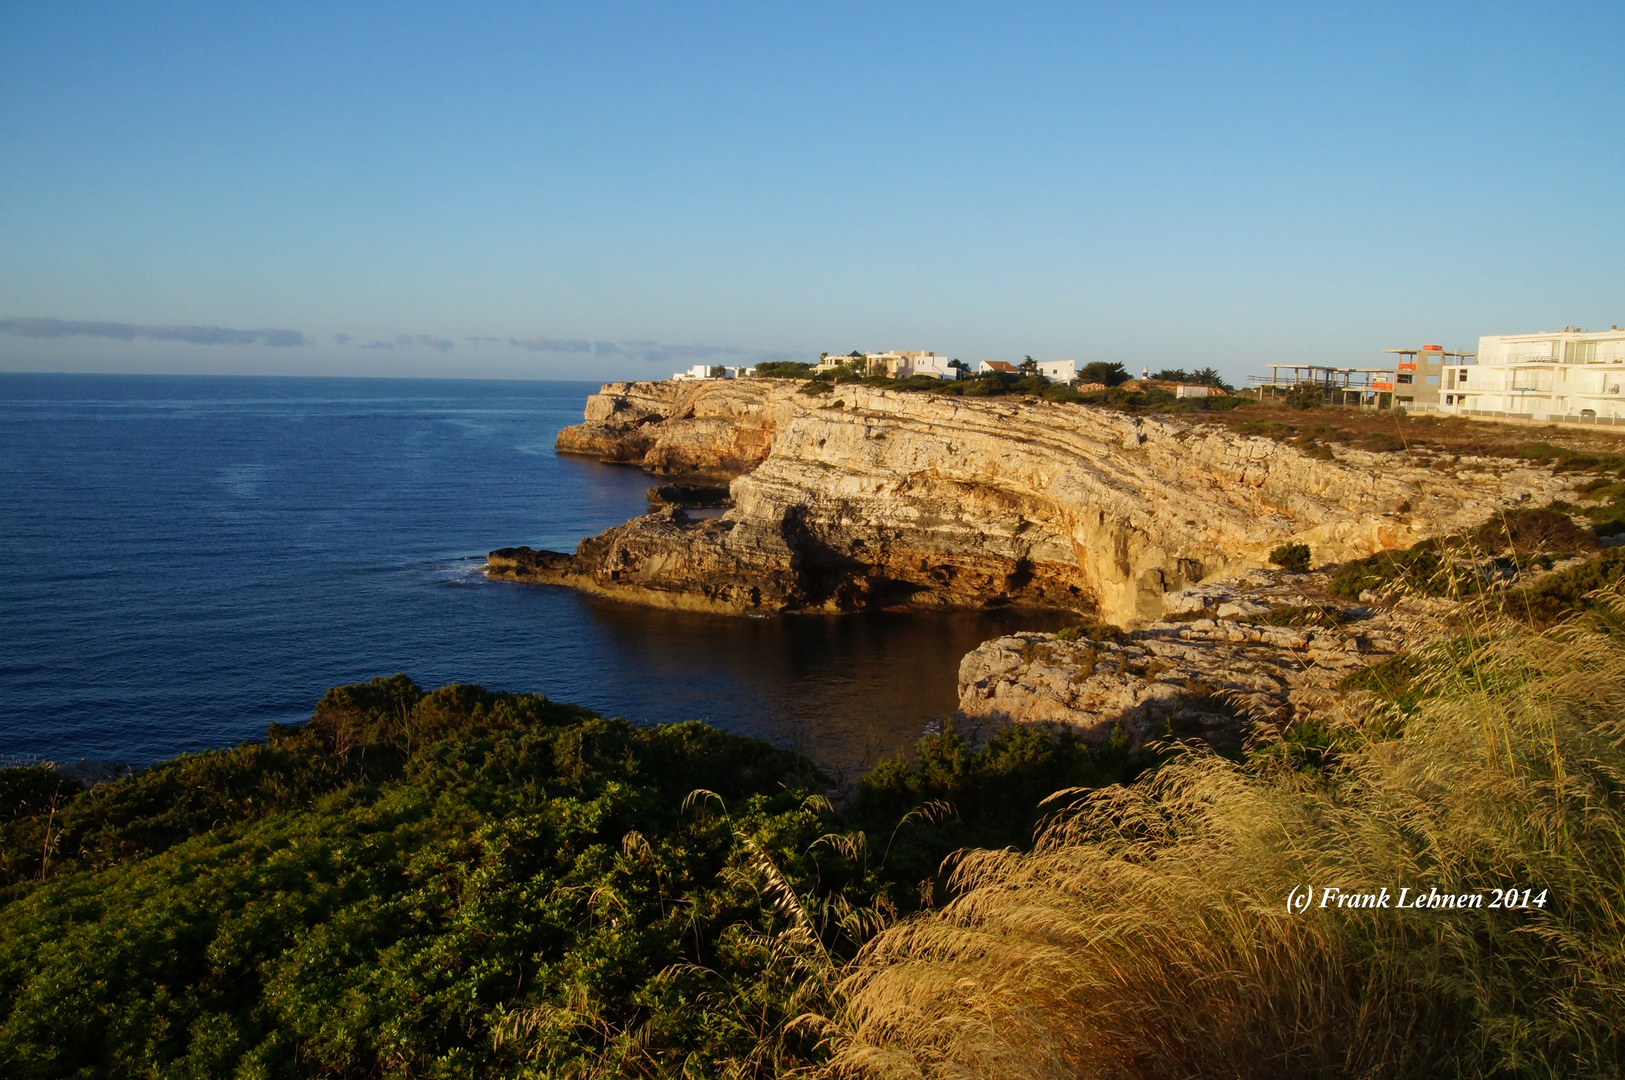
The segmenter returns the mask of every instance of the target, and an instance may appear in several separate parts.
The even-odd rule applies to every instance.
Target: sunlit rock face
[[[1434,632],[1456,605],[1452,601],[1415,598],[1372,605],[1347,603],[1326,592],[1329,574],[1250,571],[1217,582],[1192,587],[1166,597],[1169,618],[1130,633],[1082,629],[1060,634],[1023,632],[985,642],[962,659],[958,678],[959,715],[983,721],[1058,724],[1075,729],[1087,741],[1102,743],[1116,737],[1133,746],[1172,738],[1238,746],[1252,723],[1285,725],[1336,700],[1339,683],[1351,673],[1403,650],[1408,640]]]
[[[1451,472],[1428,468],[1424,458],[1341,449],[1331,461],[1312,459],[1292,446],[1177,417],[1138,417],[1094,407],[1006,398],[968,399],[847,386],[823,397],[800,394],[794,381],[762,380],[608,384],[588,401],[585,422],[559,434],[558,449],[641,466],[662,477],[731,478],[731,505],[719,519],[702,519],[668,508],[584,541],[575,555],[492,553],[491,576],[571,585],[642,603],[724,612],[845,611],[888,605],[943,606],[1035,605],[1079,611],[1127,626],[1147,624],[1163,615],[1163,596],[1202,581],[1266,565],[1269,550],[1287,541],[1307,543],[1317,564],[1346,560],[1474,526],[1502,507],[1561,496],[1569,484],[1549,471],[1506,461],[1462,459]]]

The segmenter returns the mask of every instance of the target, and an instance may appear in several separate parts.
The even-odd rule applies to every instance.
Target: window
[[[1440,386],[1440,376],[1436,374],[1430,374],[1425,376],[1425,381],[1428,386]]]
[[[1401,373],[1396,375],[1396,382],[1402,384],[1412,384],[1414,381],[1414,375],[1407,373]]]
[[[1468,380],[1468,371],[1462,368],[1459,372],[1457,380],[1458,385],[1465,385]]]

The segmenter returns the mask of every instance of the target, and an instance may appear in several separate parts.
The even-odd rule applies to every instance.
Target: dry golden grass
[[[1491,457],[1523,457],[1530,446],[1544,444],[1577,454],[1613,459],[1625,452],[1625,427],[1587,428],[1518,421],[1500,421],[1433,414],[1400,415],[1390,411],[1370,411],[1341,406],[1298,411],[1278,399],[1266,399],[1232,411],[1197,414],[1202,422],[1218,423],[1244,433],[1266,435],[1300,444],[1333,443],[1381,451],[1406,447],[1434,455],[1440,454]]]
[[[1617,1076],[1625,1057],[1619,1031],[1625,1007],[1625,642],[1609,630],[1625,624],[1625,600],[1615,593],[1597,616],[1540,634],[1486,614],[1467,639],[1439,643],[1422,655],[1430,697],[1408,716],[1368,699],[1350,699],[1345,716],[1330,718],[1334,749],[1328,765],[1314,771],[1285,746],[1256,754],[1246,768],[1203,751],[1182,756],[1134,787],[1074,793],[1030,853],[973,851],[958,864],[956,901],[888,928],[870,941],[839,985],[827,1029],[833,1075],[845,1077],[1236,1077],[1504,1075]],[[1321,889],[1465,892],[1514,887],[1546,893],[1546,906],[1515,910],[1287,909],[1292,889]]]

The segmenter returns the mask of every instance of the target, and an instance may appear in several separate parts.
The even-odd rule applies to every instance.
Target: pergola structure
[[[1271,374],[1267,376],[1250,376],[1250,382],[1262,396],[1306,386],[1319,389],[1335,403],[1356,403],[1364,405],[1382,405],[1381,395],[1393,393],[1393,368],[1355,368],[1300,364],[1268,364]]]

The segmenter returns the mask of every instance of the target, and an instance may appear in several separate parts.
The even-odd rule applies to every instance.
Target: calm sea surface
[[[642,723],[698,719],[804,751],[825,766],[847,773],[907,743],[954,706],[957,664],[964,651],[1010,628],[1055,628],[1061,617],[1026,612],[745,619],[664,612],[610,603],[559,589],[486,582],[477,572],[488,549],[515,544],[569,551],[579,540],[645,511],[643,472],[553,453],[555,432],[578,419],[596,383],[0,375],[0,758],[151,760],[261,736],[268,721],[301,722],[326,687],[404,671],[426,688],[457,680],[546,695]]]

